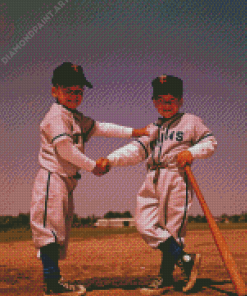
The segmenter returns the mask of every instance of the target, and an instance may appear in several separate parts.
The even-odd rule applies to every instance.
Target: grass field
[[[82,240],[92,238],[99,238],[108,237],[112,235],[121,234],[129,234],[137,232],[136,228],[123,227],[125,228],[72,228],[71,238],[79,238]],[[27,229],[20,228],[18,229],[12,229],[5,232],[0,232],[0,243],[6,243],[16,241],[27,241],[32,239],[31,230]],[[220,229],[225,230],[243,229],[247,229],[247,223],[233,223],[225,224],[219,223],[218,225]],[[198,230],[202,231],[205,230],[209,230],[209,227],[207,223],[189,223],[187,229],[189,231],[193,231]]]

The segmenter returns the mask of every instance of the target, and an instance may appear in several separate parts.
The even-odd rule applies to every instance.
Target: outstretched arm
[[[147,128],[135,129],[128,127],[117,125],[118,124],[100,122],[96,122],[95,126],[95,130],[93,136],[109,137],[128,138],[135,137],[148,136],[149,134]]]
[[[108,155],[107,159],[110,161],[110,165],[113,166],[124,166],[135,165],[139,163],[145,159],[146,158],[146,154],[144,149],[139,142],[135,141],[132,142],[116,150],[109,155]]]
[[[78,167],[87,171],[90,172],[94,169],[96,165],[95,161],[89,158],[84,154],[76,147],[75,147],[70,139],[66,138],[63,140],[59,141],[56,145],[56,150],[59,155],[64,159]]]

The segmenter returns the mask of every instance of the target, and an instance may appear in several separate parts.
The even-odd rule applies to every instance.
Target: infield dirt
[[[140,295],[138,288],[147,284],[153,278],[157,275],[161,258],[160,251],[151,249],[141,238],[139,234],[133,233],[131,234],[122,234],[103,238],[83,240],[75,238],[71,239],[67,259],[60,262],[60,266],[63,277],[72,283],[80,283],[86,286],[88,296],[136,296]],[[43,287],[42,265],[40,260],[36,258],[36,252],[31,241],[26,241],[22,242],[0,243],[0,295],[5,295],[12,296],[16,295],[37,296],[42,295]],[[190,295],[228,295],[230,296],[237,295],[231,282],[209,230],[199,231],[188,231],[186,239],[186,251],[191,252],[202,253],[202,261],[201,268],[197,283]],[[237,230],[222,230],[222,233],[232,253],[241,274],[245,282],[247,281],[247,230],[241,229]],[[182,279],[180,269],[176,268],[174,274],[177,285],[175,290],[167,290],[161,295],[185,295],[178,290]]]

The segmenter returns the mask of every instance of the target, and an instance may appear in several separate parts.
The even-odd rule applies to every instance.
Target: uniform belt
[[[161,164],[147,165],[147,168],[150,170],[155,170],[155,174],[154,176],[153,183],[156,184],[158,180],[160,173],[160,169],[167,168],[168,166],[168,164],[162,163]]]
[[[77,172],[76,175],[72,176],[74,179],[79,180],[81,179],[81,174]]]

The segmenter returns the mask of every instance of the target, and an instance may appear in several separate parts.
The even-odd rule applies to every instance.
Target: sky
[[[2,0],[0,4],[0,89],[1,99],[0,120],[0,184],[1,188],[0,201],[0,215],[16,215],[29,212],[33,182],[39,168],[38,155],[40,145],[39,124],[54,101],[51,95],[51,81],[53,69],[65,61],[69,61],[82,65],[87,79],[93,84],[93,88],[85,91],[84,100],[78,110],[98,121],[111,122],[140,129],[160,117],[153,105],[151,98],[152,92],[151,82],[154,78],[163,74],[173,75],[181,78],[184,83],[184,104],[181,111],[200,116],[216,137],[218,146],[213,156],[204,160],[197,160],[193,163],[192,170],[208,205],[213,215],[218,216],[226,213],[231,215],[247,212],[247,201],[245,189],[245,137],[245,83],[244,74],[245,50],[244,1],[167,1],[128,1],[111,0],[95,1],[87,0],[39,1],[26,1]],[[106,175],[100,178],[81,170],[82,176],[74,193],[75,201],[75,213],[82,218],[93,214],[100,217],[109,211],[130,211],[134,216],[136,203],[136,195],[146,176],[145,162],[136,166],[114,168]],[[106,156],[117,148],[127,144],[131,140],[101,138],[94,137],[86,145],[85,154],[93,159]],[[204,214],[195,196],[189,215]]]

